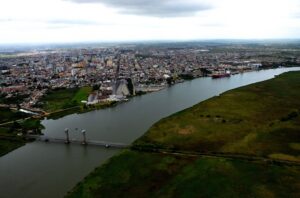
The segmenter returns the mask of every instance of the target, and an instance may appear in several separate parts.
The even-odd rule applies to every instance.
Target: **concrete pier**
[[[70,143],[69,136],[69,130],[67,127],[65,130],[66,138],[65,143],[68,144]]]
[[[83,136],[83,139],[82,144],[85,145],[87,144],[86,137],[86,130],[82,130],[81,132]]]

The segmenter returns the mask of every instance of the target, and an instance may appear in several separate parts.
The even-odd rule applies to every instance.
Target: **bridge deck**
[[[99,146],[107,148],[111,147],[114,148],[118,148],[120,149],[127,148],[131,145],[128,144],[118,143],[102,141],[87,140],[86,143],[87,144],[84,144],[82,140],[73,139],[69,139],[69,144],[76,144],[88,145]],[[37,141],[47,142],[52,143],[62,143],[66,144],[66,139],[62,138],[56,138],[44,136],[34,135],[29,135],[28,138],[33,138]]]

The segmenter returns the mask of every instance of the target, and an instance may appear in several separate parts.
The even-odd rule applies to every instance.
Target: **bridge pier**
[[[83,138],[82,145],[86,145],[87,144],[86,137],[86,130],[82,130],[81,132],[83,136]]]
[[[70,143],[69,136],[69,130],[67,127],[65,130],[66,138],[65,143],[68,144]]]

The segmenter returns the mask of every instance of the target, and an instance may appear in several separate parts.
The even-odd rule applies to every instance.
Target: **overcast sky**
[[[300,38],[300,0],[0,0],[0,44],[13,43],[86,42],[118,41],[163,40],[228,39],[255,39]]]

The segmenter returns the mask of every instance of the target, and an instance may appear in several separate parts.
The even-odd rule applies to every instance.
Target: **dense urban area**
[[[44,99],[51,91],[66,89],[74,89],[84,87],[92,87],[86,90],[89,96],[81,101],[72,100],[62,108],[72,107],[82,103],[89,105],[103,102],[124,100],[130,96],[160,90],[171,84],[185,80],[203,76],[211,76],[215,74],[229,73],[233,75],[239,73],[253,70],[283,66],[291,66],[300,65],[299,50],[296,45],[252,44],[238,44],[234,45],[224,44],[201,44],[189,43],[185,45],[178,43],[171,44],[123,45],[106,47],[58,49],[49,49],[9,52],[5,51],[0,56],[0,88],[1,94],[0,103],[1,107],[20,108],[39,113],[52,109],[46,108]]]

